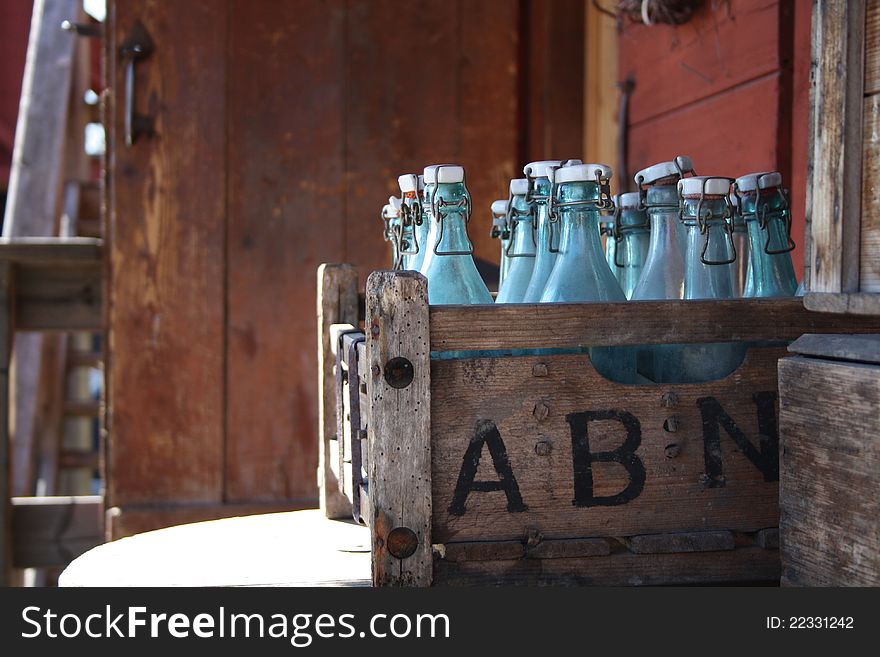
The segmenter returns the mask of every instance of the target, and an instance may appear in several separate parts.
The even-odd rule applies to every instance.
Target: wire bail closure
[[[437,240],[433,248],[433,254],[442,256],[465,255],[472,255],[475,251],[467,233],[467,226],[470,220],[471,210],[471,198],[467,188],[464,173],[461,183],[464,189],[465,194],[464,198],[454,203],[445,201],[442,197],[438,198],[439,183],[435,183],[430,202],[433,217],[438,223],[439,230]],[[465,235],[469,246],[468,250],[440,251],[439,247],[443,238],[444,224],[443,220],[450,214],[440,209],[444,207],[457,208],[464,208],[465,213]],[[448,167],[440,166],[435,170],[436,180],[439,180],[441,170]]]
[[[767,235],[763,250],[768,255],[780,255],[789,253],[797,247],[791,235],[792,229],[792,220],[788,192],[782,186],[777,186],[775,194],[781,198],[781,210],[786,233],[786,246],[780,249],[770,249],[770,244],[772,237],[769,230],[769,220],[767,216],[769,212],[769,202],[760,203],[760,190],[756,184],[755,197],[755,212],[748,215],[754,215],[761,230],[767,231]],[[743,200],[748,193],[740,190],[738,186],[734,181],[733,190],[737,205],[737,211],[745,218],[742,210],[743,206]]]
[[[639,201],[638,210],[643,211],[648,210],[647,197],[647,190],[644,185],[651,183],[644,183],[644,176],[636,176],[635,181],[638,185]],[[689,178],[697,175],[693,167],[684,168],[681,163],[685,157],[678,155],[673,158],[672,162],[680,179],[687,177],[686,174],[690,174]],[[666,207],[668,206],[656,205],[652,207]]]
[[[731,247],[732,257],[725,260],[709,260],[705,257],[709,244],[709,221],[712,217],[712,212],[710,208],[706,208],[704,214],[703,207],[706,196],[705,192],[706,184],[711,178],[706,178],[701,181],[700,195],[697,204],[695,216],[701,235],[705,235],[705,241],[700,256],[700,262],[705,265],[715,266],[720,265],[729,265],[736,261],[737,255],[735,243],[733,237],[734,227],[733,208],[728,194],[724,194],[723,198],[725,206],[724,212],[721,218],[724,222],[723,227]],[[685,200],[683,196],[680,201],[679,216],[683,222]],[[732,184],[734,179],[728,179]]]
[[[599,211],[615,209],[615,205],[610,192],[610,178],[603,175],[602,169],[597,168],[594,173],[594,180],[585,182],[595,182],[599,189],[599,200],[584,200],[560,202],[556,200],[556,194],[559,184],[555,180],[555,173],[560,167],[552,167],[551,187],[548,204],[548,223],[549,227],[548,244],[548,250],[552,253],[559,253],[559,246],[554,247],[555,224],[559,222],[561,218],[560,209],[584,206],[591,206]]]
[[[422,204],[418,197],[418,191],[412,198],[403,197],[400,212],[402,230],[409,229],[412,236],[411,246],[408,242],[405,250],[400,251],[404,255],[416,255],[420,252],[420,247],[418,243],[418,236],[415,227],[423,225],[423,209]],[[407,201],[412,201],[412,203],[407,203]]]

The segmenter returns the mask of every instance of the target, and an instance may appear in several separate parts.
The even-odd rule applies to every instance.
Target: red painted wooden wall
[[[728,0],[707,0],[691,21],[678,27],[628,24],[621,35],[619,55],[619,79],[633,78],[636,84],[630,103],[628,165],[631,173],[656,162],[670,159],[677,154],[691,155],[698,174],[736,176],[755,171],[774,169],[781,171],[791,191],[793,210],[793,236],[799,247],[793,255],[799,277],[802,271],[807,145],[811,2],[804,0]]]
[[[28,0],[0,0],[0,190],[5,190],[8,184],[22,79],[26,54],[32,9],[32,2]]]

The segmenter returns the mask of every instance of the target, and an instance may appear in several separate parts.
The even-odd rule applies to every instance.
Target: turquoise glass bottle
[[[401,236],[402,269],[418,270],[423,259],[426,246],[428,226],[423,214],[422,201],[419,194],[419,177],[414,174],[404,174],[398,177],[398,182],[401,192],[401,199],[400,222],[402,227]]]
[[[548,212],[548,205],[551,193],[551,177],[554,170],[563,164],[561,160],[534,161],[523,167],[529,186],[526,200],[536,218],[536,238],[537,244],[535,260],[531,278],[522,299],[523,303],[536,303],[540,301],[547,280],[551,273],[557,257],[556,244],[551,245],[553,238],[553,230]]]
[[[614,214],[605,212],[600,219],[600,234],[604,237],[605,247],[605,255],[606,261],[612,273],[620,284],[622,277],[622,268],[615,267],[615,262],[617,259],[617,247],[618,243],[614,236]]]
[[[506,252],[510,237],[510,230],[507,223],[508,205],[508,199],[500,199],[493,202],[491,206],[492,224],[490,235],[493,239],[498,239],[500,244],[499,265],[499,291],[509,267],[510,260]]]
[[[734,248],[737,255],[736,260],[730,265],[733,278],[733,294],[735,298],[743,297],[748,275],[750,252],[750,242],[745,219],[739,210],[739,206],[733,193],[730,199],[733,210],[733,238]]]
[[[426,189],[431,186],[430,203],[431,226],[429,232],[429,246],[423,266],[422,272],[428,281],[429,304],[491,304],[494,300],[478,272],[472,256],[473,248],[466,232],[471,210],[471,199],[465,183],[465,173],[463,167],[455,165],[441,165],[425,173]]]
[[[533,208],[526,200],[529,184],[527,179],[513,179],[510,184],[510,197],[507,222],[510,226],[510,235],[507,252],[510,265],[496,299],[496,303],[521,303],[531,279],[536,258],[537,239],[536,234],[536,216]]]
[[[647,256],[650,239],[650,232],[646,209],[640,204],[640,194],[636,192],[618,194],[615,198],[614,222],[610,242],[614,242],[614,257],[611,261],[614,272],[627,299],[631,298],[640,278]]]
[[[540,299],[541,303],[577,303],[627,301],[624,293],[605,260],[599,231],[600,211],[609,209],[611,205],[609,183],[612,169],[600,164],[582,164],[557,169],[551,172],[554,190],[549,210],[561,226],[557,258]],[[628,383],[635,382],[635,352],[628,348],[590,347],[589,354],[594,367],[604,376],[615,381]]]
[[[736,202],[747,227],[751,257],[749,263],[743,297],[788,297],[796,294],[798,286],[790,254],[795,245],[791,238],[791,218],[787,194],[783,188],[781,175],[777,172],[761,172],[738,177],[734,184]]]
[[[649,300],[680,299],[684,298],[684,273],[683,228],[680,223],[680,205],[677,184],[686,175],[693,175],[694,171],[691,159],[685,156],[677,156],[674,160],[656,164],[638,172],[634,178],[639,187],[640,205],[645,207],[650,226],[648,253],[639,280],[631,296],[631,300]]]
[[[737,259],[733,237],[733,209],[729,197],[732,179],[721,177],[692,177],[680,180],[678,184],[681,201],[681,218],[687,232],[687,249],[685,255],[684,299],[734,299],[734,282],[733,269],[729,266]],[[741,363],[745,355],[745,347],[737,343],[689,345],[683,352],[682,370],[678,378],[680,382],[702,382],[722,378],[733,372]]]
[[[400,199],[393,197],[389,197],[389,202],[382,207],[381,216],[384,226],[383,237],[391,246],[391,257],[390,268],[398,270],[403,268],[403,257],[402,252],[405,247],[405,240],[403,236],[403,228],[401,222]]]

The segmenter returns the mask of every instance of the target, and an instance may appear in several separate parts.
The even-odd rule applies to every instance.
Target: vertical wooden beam
[[[426,278],[415,272],[378,271],[370,275],[367,284],[367,362],[371,369],[368,386],[370,405],[368,484],[371,503],[370,520],[373,584],[381,586],[430,586],[433,576],[430,414],[431,410],[429,316]]]
[[[9,440],[9,372],[11,341],[13,329],[11,264],[7,261],[0,261],[0,587],[10,583],[12,554],[10,477]]]
[[[331,325],[337,323],[358,324],[358,295],[357,291],[358,273],[354,266],[342,264],[321,264],[318,269],[317,310],[317,328],[318,340],[317,351],[320,379],[318,383],[319,415],[318,431],[319,439],[319,449],[318,482],[320,507],[328,518],[347,518],[351,516],[351,504],[339,490],[337,478],[331,468],[329,456],[329,442],[336,433],[336,406],[334,366],[335,359],[332,353],[329,337]]]
[[[612,167],[616,173],[618,169],[617,155],[619,132],[618,126],[619,94],[617,87],[618,73],[618,39],[617,20],[598,10],[591,0],[585,0],[584,70],[584,161],[604,163]],[[616,177],[611,182],[619,190],[626,191],[629,184],[635,184],[630,180],[621,180]]]
[[[816,0],[814,7],[814,28],[812,58],[815,63],[816,87],[812,116],[813,162],[811,217],[811,250],[810,292],[835,293],[859,291],[859,234],[862,158],[862,100],[864,84],[864,46],[865,0]]]

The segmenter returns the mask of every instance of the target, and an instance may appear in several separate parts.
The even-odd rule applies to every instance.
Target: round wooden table
[[[351,521],[327,520],[319,509],[231,518],[172,527],[132,536],[99,546],[83,554],[66,568],[59,579],[59,585],[69,587],[98,586],[370,586],[370,553],[369,530]]]

